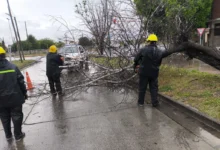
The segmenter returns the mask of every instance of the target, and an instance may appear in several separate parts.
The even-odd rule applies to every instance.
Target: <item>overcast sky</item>
[[[26,40],[26,35],[24,21],[27,21],[28,34],[30,34],[34,35],[37,39],[46,38],[50,38],[56,40],[64,35],[64,29],[59,29],[59,24],[57,23],[53,24],[53,22],[49,16],[47,15],[57,16],[61,16],[66,20],[72,25],[76,27],[80,26],[80,22],[75,12],[75,5],[83,0],[9,0],[11,6],[12,12],[13,15],[16,16],[18,23],[22,40]],[[8,13],[6,0],[0,0],[0,38],[4,38],[7,45],[12,43],[8,20],[5,18],[10,18],[4,13]],[[13,36],[14,38],[14,34],[13,32]]]

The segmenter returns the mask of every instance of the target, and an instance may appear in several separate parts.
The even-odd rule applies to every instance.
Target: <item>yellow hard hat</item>
[[[0,46],[0,54],[6,54],[6,52],[3,47]]]
[[[54,45],[52,45],[51,47],[50,45],[49,52],[54,53],[58,52],[57,51],[57,47]]]
[[[150,34],[147,39],[147,42],[157,42],[158,40],[157,36],[154,34]]]

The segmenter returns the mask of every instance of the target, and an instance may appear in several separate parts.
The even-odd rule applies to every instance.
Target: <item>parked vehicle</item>
[[[64,47],[60,48],[58,53],[64,57],[64,66],[66,66],[62,68],[68,68],[70,70],[81,68],[83,67],[83,65],[87,59],[88,55],[85,49],[80,45],[75,45],[76,44],[72,45],[65,45]]]

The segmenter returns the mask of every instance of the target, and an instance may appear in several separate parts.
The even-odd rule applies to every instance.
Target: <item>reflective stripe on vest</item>
[[[14,70],[6,70],[4,71],[0,71],[0,74],[12,73],[16,71]]]

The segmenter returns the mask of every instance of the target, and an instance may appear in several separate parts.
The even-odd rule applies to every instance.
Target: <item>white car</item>
[[[84,48],[80,45],[66,45],[60,49],[58,53],[64,57],[64,64],[66,67],[67,68],[81,68],[84,62],[86,61],[87,57],[87,53]]]

